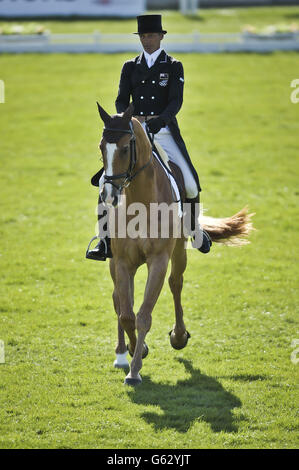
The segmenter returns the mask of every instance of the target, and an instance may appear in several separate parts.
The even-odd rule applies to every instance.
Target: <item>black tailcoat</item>
[[[163,120],[165,124],[169,126],[170,131],[182,154],[188,164],[197,183],[198,190],[201,190],[197,172],[193,166],[185,144],[181,135],[176,116],[182,105],[183,101],[184,77],[184,72],[182,63],[167,54],[163,49],[151,68],[148,67],[143,52],[135,58],[124,63],[121,73],[118,95],[115,103],[117,112],[121,113],[125,111],[129,105],[131,96],[134,104],[134,114],[144,116],[159,115]]]

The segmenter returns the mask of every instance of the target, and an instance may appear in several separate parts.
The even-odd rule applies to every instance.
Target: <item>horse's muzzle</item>
[[[115,191],[114,188],[110,191],[104,186],[104,187],[101,193],[101,199],[104,205],[110,207],[117,207],[119,203],[119,195],[118,191]]]

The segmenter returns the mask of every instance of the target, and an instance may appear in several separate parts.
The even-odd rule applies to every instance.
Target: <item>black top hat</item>
[[[168,32],[162,29],[162,19],[161,15],[140,15],[142,16],[137,16],[138,28],[138,32],[133,34],[154,33],[161,33],[165,34]]]

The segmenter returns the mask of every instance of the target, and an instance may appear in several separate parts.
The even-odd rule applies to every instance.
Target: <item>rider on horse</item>
[[[200,231],[202,244],[196,247],[203,253],[209,253],[212,242],[206,231],[199,227],[198,216],[199,194],[201,190],[199,180],[190,158],[184,142],[181,136],[176,116],[183,103],[184,73],[182,63],[167,54],[161,47],[161,42],[167,31],[162,29],[161,15],[143,15],[137,17],[138,25],[138,34],[143,47],[143,52],[134,59],[125,62],[122,69],[118,94],[115,102],[117,113],[123,113],[128,107],[132,96],[134,108],[134,117],[155,136],[154,140],[160,144],[167,154],[170,161],[178,165],[183,175],[186,195],[185,201],[190,204],[191,216],[191,228],[193,232]],[[112,257],[110,246],[110,240],[107,236],[102,238],[95,248],[87,252],[86,257],[90,259],[101,260]],[[103,169],[92,178],[92,184],[101,187],[104,180]]]

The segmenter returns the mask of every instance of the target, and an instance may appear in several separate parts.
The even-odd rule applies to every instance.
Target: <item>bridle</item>
[[[104,131],[109,131],[127,133],[131,135],[130,140],[130,159],[129,166],[126,172],[114,175],[104,175],[104,184],[109,183],[117,189],[120,194],[124,188],[128,187],[131,181],[144,169],[149,165],[152,159],[152,152],[148,162],[140,168],[134,173],[133,172],[137,161],[136,152],[136,138],[133,127],[132,121],[129,122],[130,129],[126,129],[112,128],[104,127]],[[119,185],[113,182],[118,179],[123,179],[122,183]]]

